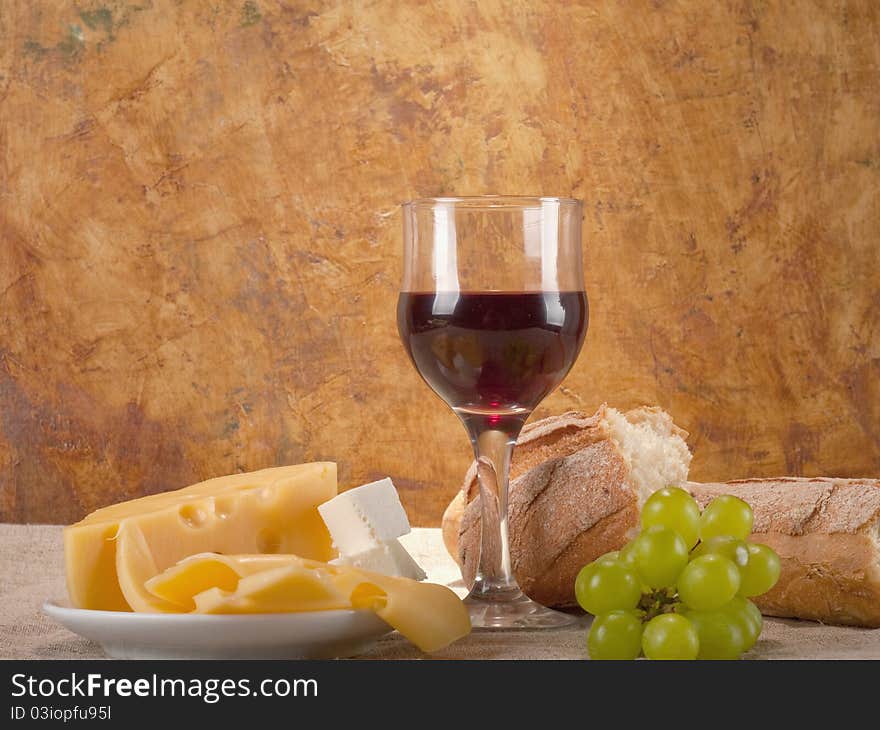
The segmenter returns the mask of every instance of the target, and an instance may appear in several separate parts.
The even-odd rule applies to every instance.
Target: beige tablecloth
[[[99,645],[78,637],[56,624],[41,612],[41,603],[48,598],[63,598],[65,594],[60,527],[40,525],[0,525],[0,659],[77,659],[104,657]],[[833,627],[807,622],[766,619],[764,632],[757,646],[746,656],[756,659],[880,659],[880,630]],[[587,619],[574,629],[543,632],[523,632],[475,633],[431,657],[442,659],[584,659]],[[457,568],[444,550],[439,529],[417,529],[403,541],[434,581],[446,584],[463,594]],[[427,658],[398,635],[393,634],[382,640],[364,659]]]

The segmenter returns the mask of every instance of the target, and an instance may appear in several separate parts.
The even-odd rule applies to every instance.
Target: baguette
[[[605,552],[622,547],[637,528],[641,505],[654,490],[670,484],[682,484],[686,479],[691,456],[685,442],[686,432],[674,425],[670,416],[660,409],[643,407],[624,414],[604,404],[592,417],[576,411],[534,422],[523,430],[513,455],[509,496],[510,544],[513,569],[521,588],[534,599],[548,606],[575,606],[574,580],[581,567]],[[445,546],[459,562],[466,585],[471,585],[479,562],[481,510],[475,463],[471,466],[460,492],[447,509],[443,522]]]
[[[768,545],[779,554],[782,568],[779,582],[767,593],[753,599],[763,613],[771,616],[803,618],[834,624],[880,627],[880,479],[797,478],[739,480],[723,483],[687,483],[687,487],[702,506],[720,494],[733,494],[751,505],[755,518],[751,540]]]

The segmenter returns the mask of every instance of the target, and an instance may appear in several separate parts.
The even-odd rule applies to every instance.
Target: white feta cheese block
[[[411,528],[395,487],[389,477],[344,492],[317,507],[329,531],[338,552],[343,556],[352,556],[367,552],[409,533]]]
[[[424,571],[396,538],[368,551],[353,555],[344,555],[331,561],[331,564],[352,566],[360,569],[392,576],[403,577],[418,581],[422,581],[427,577]]]

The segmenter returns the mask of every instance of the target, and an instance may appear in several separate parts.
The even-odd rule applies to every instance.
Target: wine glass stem
[[[509,540],[508,505],[508,483],[511,458],[522,423],[514,425],[515,431],[486,428],[470,432],[477,464],[477,473],[480,491],[482,529],[480,558],[471,595],[488,597],[493,596],[503,601],[504,594],[519,591],[512,569]]]
[[[523,412],[514,415],[502,414],[489,416],[469,414],[462,417],[471,439],[477,463],[477,474],[480,491],[481,524],[480,552],[474,568],[472,559],[465,558],[463,567],[466,580],[473,575],[473,583],[465,602],[469,610],[472,626],[476,629],[521,629],[560,628],[575,623],[577,618],[545,607],[530,599],[520,588],[514,575],[509,538],[508,485],[511,458],[515,443],[529,413]]]

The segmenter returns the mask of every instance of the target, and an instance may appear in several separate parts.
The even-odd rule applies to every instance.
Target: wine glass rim
[[[520,195],[476,195],[474,196],[456,196],[424,197],[407,201],[402,204],[404,208],[410,208],[433,207],[439,205],[450,205],[478,209],[507,208],[522,208],[539,207],[547,203],[554,203],[565,206],[582,206],[583,200],[565,197]]]

